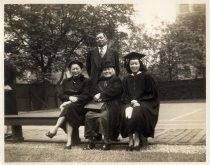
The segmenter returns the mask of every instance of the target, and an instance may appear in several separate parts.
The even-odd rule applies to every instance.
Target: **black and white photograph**
[[[1,5],[1,68],[2,82],[1,121],[1,148],[0,152],[2,164],[24,163],[28,164],[35,163],[75,163],[124,163],[128,164],[169,163],[180,164],[185,163],[208,164],[208,114],[207,88],[208,76],[207,72],[209,47],[209,0],[157,0],[103,1],[95,0],[85,1],[65,0],[61,1],[37,0],[2,0]]]

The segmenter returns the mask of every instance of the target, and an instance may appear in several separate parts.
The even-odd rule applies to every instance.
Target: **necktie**
[[[100,47],[100,49],[99,53],[101,56],[102,58],[104,54],[103,51],[103,47]]]

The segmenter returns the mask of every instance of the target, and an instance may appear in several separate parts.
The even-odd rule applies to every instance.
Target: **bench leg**
[[[13,124],[12,129],[12,131],[13,139],[11,140],[16,141],[23,141],[24,140],[22,132],[22,126],[14,126]]]
[[[79,128],[75,128],[74,130],[73,128],[72,137],[72,144],[75,145],[79,144],[81,141],[79,137]]]

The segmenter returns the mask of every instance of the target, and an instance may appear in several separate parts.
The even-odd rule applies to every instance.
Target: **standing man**
[[[5,104],[4,110],[4,114],[7,115],[14,115],[18,114],[16,106],[15,88],[16,78],[16,70],[14,66],[8,61],[8,57],[6,54],[4,61],[4,106]],[[11,126],[7,126],[6,132],[5,135],[5,139],[13,138],[12,137],[12,128]]]
[[[93,48],[92,50],[88,52],[86,61],[87,71],[88,74],[91,80],[92,80],[93,86],[94,87],[97,83],[102,71],[102,67],[106,62],[111,63],[114,67],[117,77],[119,74],[119,56],[117,52],[109,47],[108,45],[108,41],[107,37],[104,33],[100,32],[96,34],[96,38],[97,47]]]
[[[97,46],[88,52],[86,62],[87,74],[88,72],[89,77],[92,82],[92,88],[91,90],[93,95],[94,93],[94,89],[96,86],[101,75],[102,71],[102,66],[106,65],[108,63],[113,66],[115,70],[116,76],[118,76],[120,71],[119,66],[119,55],[117,51],[113,49],[108,46],[108,39],[106,35],[102,32],[98,32],[96,35],[96,38],[95,38]],[[112,137],[111,140],[116,141],[118,141],[118,135],[115,136],[117,137]],[[100,140],[101,138],[100,134],[97,138],[97,140]]]

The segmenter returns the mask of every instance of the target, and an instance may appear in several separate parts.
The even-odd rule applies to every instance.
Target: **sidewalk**
[[[205,102],[196,103],[162,103],[160,107],[159,119],[155,131],[155,137],[148,139],[150,145],[145,149],[139,151],[129,152],[125,150],[128,142],[128,138],[123,139],[119,136],[120,142],[113,144],[109,152],[105,152],[101,150],[102,144],[96,145],[96,149],[88,151],[82,149],[86,144],[87,140],[84,137],[84,126],[79,127],[79,131],[82,144],[75,146],[69,151],[63,149],[66,143],[66,135],[62,129],[59,129],[56,136],[52,139],[49,138],[45,135],[53,126],[22,126],[23,132],[25,142],[19,143],[5,142],[5,162],[180,162],[202,162],[206,162],[206,113]],[[53,112],[46,112],[48,116],[58,116]]]
[[[155,144],[184,145],[206,145],[206,131],[203,129],[156,129],[154,138],[149,138],[148,140],[150,144]],[[22,127],[23,131],[24,140],[27,142],[48,142],[61,143],[59,142],[65,143],[66,141],[66,135],[62,129],[60,129],[55,137],[51,139],[44,135],[48,132],[52,126],[24,126]],[[80,126],[79,131],[80,137],[82,142],[87,142],[87,141],[84,137],[84,126]],[[127,143],[129,139],[125,138],[121,138],[121,136],[119,138],[120,140],[119,144],[122,143]]]
[[[206,103],[201,101],[202,102],[196,102],[174,103],[161,103],[160,108],[159,117],[155,132],[155,138],[149,138],[149,143],[158,144],[170,144],[174,145],[178,144],[191,145],[206,145],[206,106],[205,108]],[[66,142],[66,135],[63,130],[59,129],[57,135],[52,139],[50,139],[44,135],[53,127],[51,126],[22,126],[23,134],[25,141],[56,142]],[[39,114],[51,116],[58,116],[59,112],[60,111],[54,110],[50,111],[45,111],[29,112],[35,115]],[[84,137],[84,125],[79,128],[80,137],[83,143],[87,141]],[[123,139],[120,137],[120,143],[127,143],[129,139]],[[28,112],[21,113],[27,115]]]

